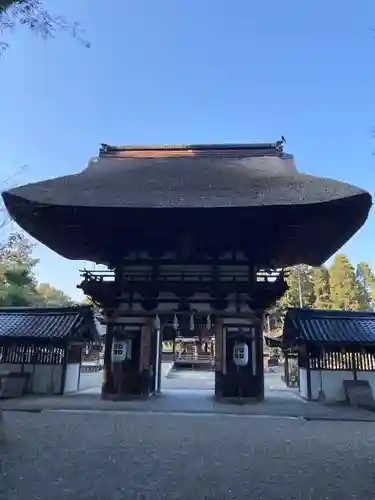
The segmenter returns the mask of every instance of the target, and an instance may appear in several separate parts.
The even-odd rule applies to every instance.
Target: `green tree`
[[[59,290],[47,283],[40,283],[37,287],[37,293],[41,301],[40,305],[55,307],[66,306],[70,306],[74,304],[71,298],[66,294],[60,290]]]
[[[267,311],[267,316],[265,324],[265,326],[267,333],[269,333],[275,331],[281,331],[283,327],[284,321],[284,313],[281,309],[278,303],[273,308]]]
[[[329,270],[330,293],[331,297],[332,309],[357,310],[361,308],[361,300],[360,293],[354,269],[347,257],[342,254],[337,254],[334,258],[333,263]]]
[[[62,15],[54,15],[46,9],[42,0],[0,0],[0,33],[1,37],[5,32],[12,30],[18,26],[25,26],[45,39],[53,38],[59,32],[67,32],[84,44],[87,48],[91,45],[83,38],[83,33],[78,23],[67,21]],[[7,42],[0,38],[0,53],[4,52],[8,46]]]
[[[19,233],[11,233],[7,239],[0,247],[0,306],[26,306],[35,304],[39,298],[36,289],[37,284],[34,270],[38,261],[32,256],[33,246],[26,237]]]
[[[360,308],[366,310],[372,309],[373,301],[372,293],[375,287],[375,277],[373,273],[369,264],[365,262],[360,262],[357,266],[356,273],[356,277],[359,290],[360,304]]]
[[[314,300],[314,292],[312,280],[312,272],[310,267],[306,265],[297,265],[290,269],[287,279],[288,289],[284,296],[280,300],[278,305],[283,312],[289,307],[312,307]]]
[[[17,232],[10,234],[6,240],[0,247],[0,306],[66,306],[74,304],[72,299],[62,291],[57,289],[46,283],[42,283],[38,285],[35,275],[35,267],[38,262],[33,256],[34,245],[22,234]]]
[[[331,307],[330,286],[328,269],[324,266],[316,267],[311,269],[311,276],[313,289],[314,299],[313,308],[318,309],[330,309]]]

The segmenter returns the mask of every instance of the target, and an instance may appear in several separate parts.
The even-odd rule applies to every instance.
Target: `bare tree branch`
[[[2,198],[0,198],[0,245],[1,247],[3,233],[2,231],[11,221],[8,213],[4,205]],[[25,165],[16,170],[3,181],[1,183],[1,187],[0,191],[8,187],[9,183],[17,176],[22,173],[29,167]]]
[[[8,47],[8,43],[3,37],[5,32],[10,31],[19,26],[25,26],[45,40],[54,38],[58,32],[66,32],[83,44],[86,48],[90,48],[90,44],[83,36],[83,31],[77,22],[70,22],[60,15],[54,15],[45,9],[42,0],[0,0],[0,56]]]

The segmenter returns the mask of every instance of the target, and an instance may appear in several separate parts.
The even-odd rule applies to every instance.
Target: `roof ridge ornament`
[[[139,153],[149,154],[154,151],[159,156],[164,152],[178,156],[179,152],[181,156],[192,155],[200,156],[205,155],[209,156],[220,153],[234,153],[237,151],[250,156],[279,156],[283,154],[283,146],[286,141],[283,135],[281,139],[273,143],[232,143],[210,144],[194,144],[178,145],[174,144],[154,145],[110,145],[106,143],[101,143],[99,150],[99,157],[108,156],[115,157],[119,157]]]

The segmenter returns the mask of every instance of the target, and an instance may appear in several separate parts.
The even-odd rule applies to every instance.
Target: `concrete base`
[[[225,400],[217,401],[213,396],[211,391],[166,391],[160,395],[149,398],[145,401],[141,400],[123,401],[103,401],[96,395],[83,395],[55,396],[39,398],[35,397],[24,397],[19,399],[5,400],[1,402],[2,410],[15,411],[24,411],[37,412],[47,410],[63,411],[102,412],[114,411],[135,412],[137,415],[142,412],[146,414],[157,413],[164,415],[168,419],[169,414],[216,415],[258,416],[303,418],[309,420],[346,420],[375,422],[375,413],[364,409],[338,405],[329,406],[316,402],[305,402],[287,393],[278,394],[277,390],[265,400],[255,404],[230,404]]]
[[[118,373],[111,374],[107,381],[102,385],[102,399],[107,400],[117,400],[140,399],[146,399],[153,391],[151,374],[147,369],[142,372],[128,371],[124,370]]]
[[[224,404],[240,405],[247,405],[261,403],[263,400],[263,398],[237,397],[227,397],[219,396],[215,395],[215,399],[216,401]]]
[[[121,394],[107,393],[102,391],[101,395],[101,399],[104,401],[134,401],[147,400],[150,396],[151,394],[141,394],[119,393]]]

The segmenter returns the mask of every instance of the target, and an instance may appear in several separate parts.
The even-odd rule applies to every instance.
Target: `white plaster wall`
[[[346,397],[343,382],[346,380],[353,380],[353,372],[349,371],[344,371],[336,370],[332,371],[326,370],[322,370],[323,390],[326,402],[346,402]]]
[[[315,400],[319,399],[319,395],[320,393],[322,380],[321,377],[321,371],[317,370],[311,370],[310,373],[311,393],[311,399]]]
[[[362,372],[357,372],[357,379],[360,380],[367,380],[369,383],[374,397],[375,395],[375,372],[369,371],[364,371]]]
[[[30,393],[32,389],[33,375],[34,369],[34,365],[30,364],[25,364],[24,367],[24,372],[29,373],[30,373],[30,376],[26,390],[26,393]],[[19,365],[20,367],[23,365]]]
[[[299,371],[299,388],[300,394],[302,397],[307,399],[308,398],[308,394],[307,375],[307,370],[304,368],[300,368]]]
[[[55,394],[59,394],[61,390],[61,385],[63,369],[62,365],[36,365],[33,372],[30,390],[32,393],[45,394],[43,393]],[[32,365],[25,365],[25,369],[27,366],[32,368]]]
[[[80,374],[79,390],[83,390],[90,389],[96,387],[101,387],[102,383],[103,373],[103,371],[99,371],[97,372],[84,372]]]
[[[64,389],[64,393],[73,392],[77,391],[78,389],[80,369],[80,364],[78,363],[68,363],[67,365],[65,381]]]
[[[25,365],[24,369],[22,371],[22,364],[7,364],[3,363],[5,364],[0,364],[0,373],[15,373],[28,372],[32,372],[33,366],[34,365]],[[28,385],[25,389],[26,392],[30,392],[30,381],[31,383],[30,379]]]
[[[330,403],[339,402],[346,402],[346,397],[343,382],[346,380],[353,380],[353,373],[349,371],[329,370],[310,370],[311,388],[311,400],[319,400],[322,392],[325,401]],[[300,369],[300,392],[301,396],[307,399],[308,397],[307,374],[307,369]],[[373,380],[375,390],[375,374]]]
[[[11,372],[21,372],[22,370],[22,365],[20,364],[11,364],[3,363],[5,364],[0,364],[0,372],[4,373]]]
[[[59,394],[61,390],[62,365],[41,365],[25,364],[23,367],[23,372],[31,374],[27,392],[41,394],[50,393]],[[22,372],[22,364],[0,364],[0,372]]]

